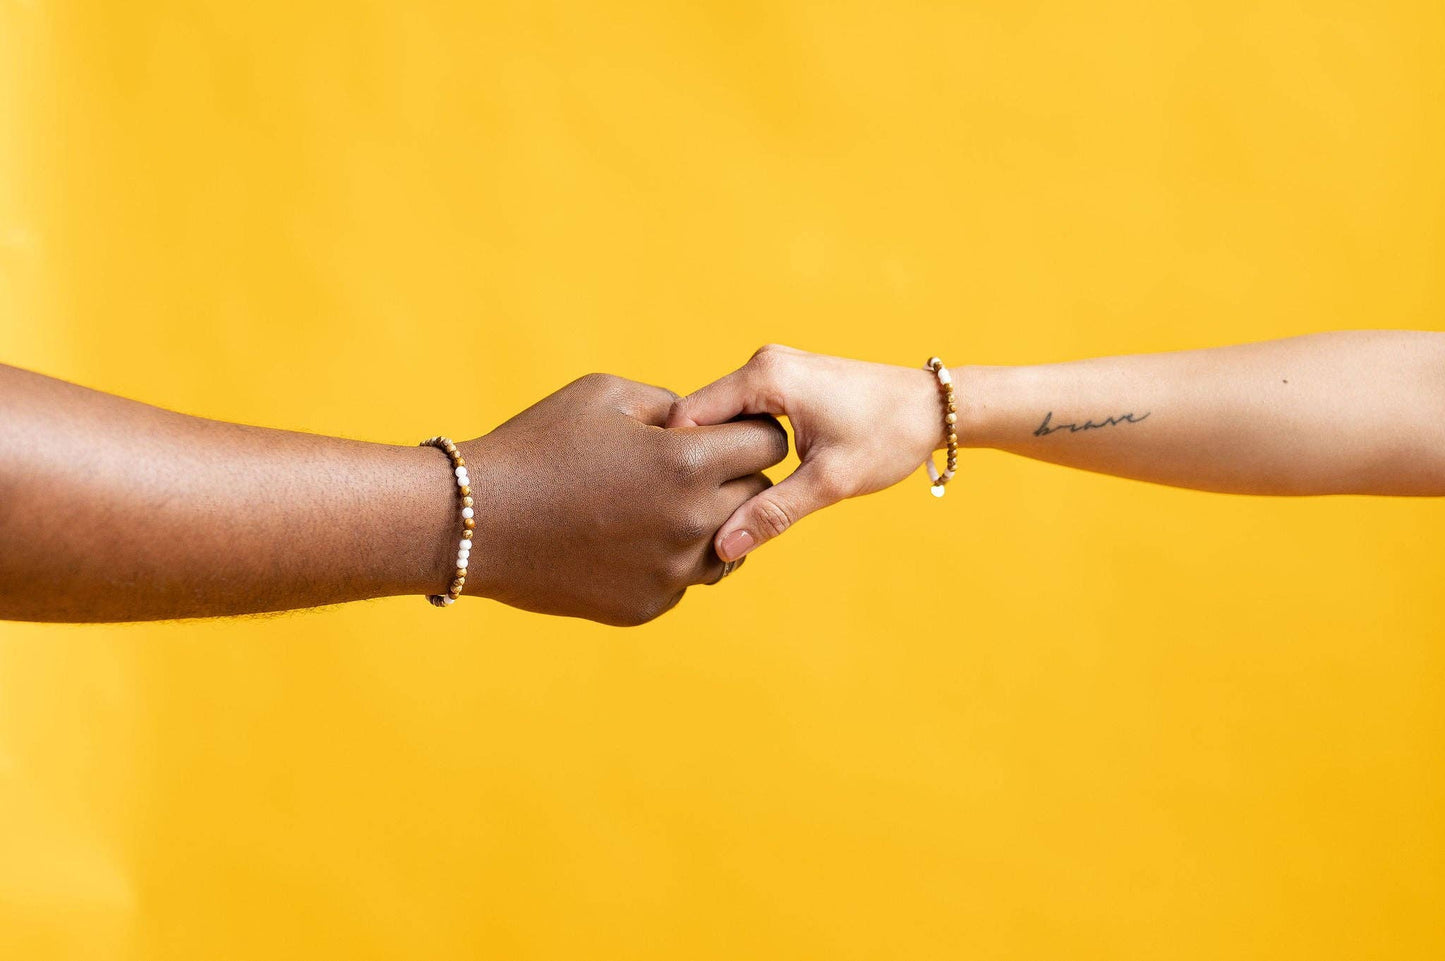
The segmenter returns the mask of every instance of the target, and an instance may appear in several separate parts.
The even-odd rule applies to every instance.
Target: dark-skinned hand
[[[781,461],[787,453],[787,435],[773,418],[752,418],[710,426],[664,429],[676,395],[669,390],[595,373],[579,379],[528,408],[484,436],[459,445],[470,467],[478,520],[475,565],[465,589],[529,611],[586,618],[612,625],[638,625],[675,607],[690,585],[717,583],[724,568],[713,547],[713,535],[738,507],[771,485],[761,471]]]

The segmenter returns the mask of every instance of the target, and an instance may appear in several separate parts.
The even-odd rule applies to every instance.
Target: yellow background
[[[470,602],[442,615],[415,597],[230,622],[88,627],[0,624],[0,956],[11,958],[999,959],[1438,958],[1445,954],[1445,502],[1357,499],[1265,500],[1171,490],[971,452],[952,496],[935,502],[920,479],[807,520],[720,589],[695,589],[676,613],[631,633]],[[732,368],[765,341],[878,360],[1022,363],[1260,339],[1335,327],[1445,327],[1445,8],[1439,3],[436,3],[354,4],[0,1],[0,359],[207,416],[410,444],[429,434],[476,435],[575,376],[596,368],[688,390]]]

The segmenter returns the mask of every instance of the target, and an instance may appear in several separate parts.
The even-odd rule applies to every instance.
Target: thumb
[[[806,515],[843,499],[815,460],[803,463],[796,471],[775,485],[757,494],[737,508],[715,535],[715,549],[719,557],[726,562],[738,560],[760,545],[782,534]]]
[[[670,428],[715,425],[726,422],[742,414],[785,415],[787,392],[782,389],[786,370],[802,355],[799,351],[777,345],[766,345],[755,353],[743,367],[674,402],[665,426]]]
[[[727,422],[740,414],[766,412],[754,409],[755,387],[747,369],[742,368],[674,402],[665,425],[670,428],[713,425]]]

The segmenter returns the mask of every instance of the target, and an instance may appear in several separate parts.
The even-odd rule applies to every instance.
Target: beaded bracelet
[[[449,455],[461,498],[462,531],[456,562],[455,576],[447,593],[443,595],[428,595],[429,602],[440,608],[452,605],[462,593],[465,583],[475,525],[473,503],[465,461],[455,444],[449,438],[438,436],[422,441],[419,446],[435,446]]]
[[[944,496],[946,485],[956,473],[958,443],[956,398],[951,374],[938,357],[931,357],[924,368],[934,373],[939,383],[945,408],[944,416],[947,450],[946,469],[940,473],[935,466],[932,456],[925,462],[931,483],[931,492],[936,497]]]

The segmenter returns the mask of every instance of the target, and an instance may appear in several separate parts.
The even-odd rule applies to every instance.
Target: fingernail
[[[744,556],[755,546],[754,537],[746,530],[737,530],[727,535],[723,538],[719,547],[719,555],[726,562],[734,561]]]

